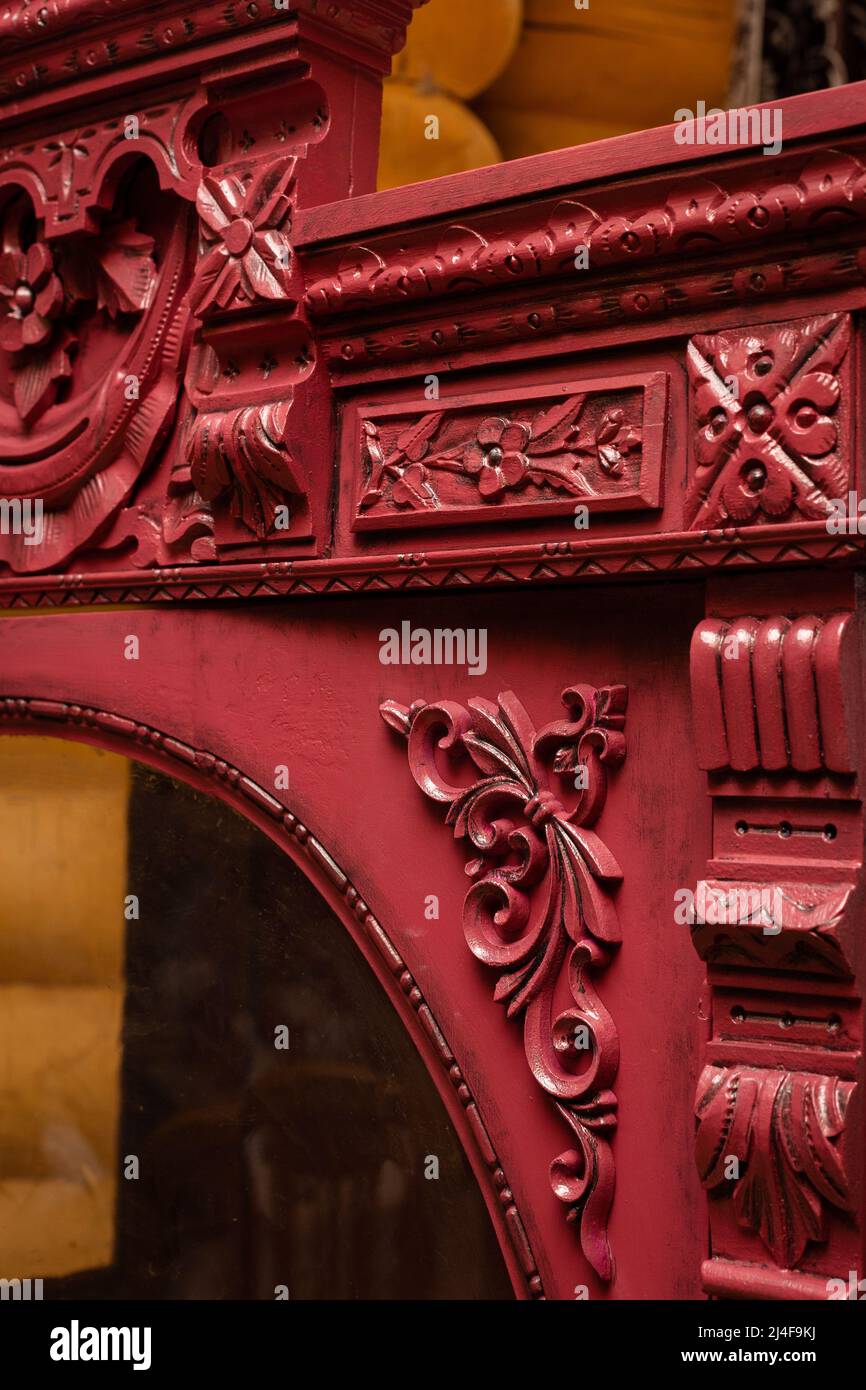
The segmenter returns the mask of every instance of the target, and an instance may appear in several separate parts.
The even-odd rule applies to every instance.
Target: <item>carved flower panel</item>
[[[685,518],[691,529],[817,520],[831,516],[834,501],[846,502],[849,487],[853,487],[850,417],[850,315],[840,313],[697,336],[689,343],[688,358],[691,398],[692,467]]]
[[[595,380],[524,389],[518,393],[488,392],[388,406],[355,406],[348,413],[349,440],[357,474],[353,525],[356,530],[512,519],[541,514],[572,514],[581,503],[591,512],[655,508],[660,506],[667,383],[662,372],[606,381]],[[429,378],[426,389],[433,397],[437,379]]]

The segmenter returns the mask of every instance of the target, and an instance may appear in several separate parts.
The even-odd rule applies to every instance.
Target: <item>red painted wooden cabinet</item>
[[[296,0],[291,11],[239,0],[135,5],[125,0],[48,0],[3,11],[0,69],[0,596],[2,730],[84,741],[112,750],[231,805],[301,869],[355,943],[425,1062],[445,1118],[465,1151],[517,1297],[827,1299],[828,1280],[863,1271],[863,608],[856,503],[862,480],[863,309],[866,304],[866,91],[856,86],[783,102],[783,152],[676,144],[672,127],[388,192],[373,193],[381,80],[411,18],[411,0]],[[325,1076],[319,1101],[341,1117]]]

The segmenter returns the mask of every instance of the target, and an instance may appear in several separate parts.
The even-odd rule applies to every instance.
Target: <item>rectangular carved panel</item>
[[[423,399],[392,405],[353,405],[347,413],[346,444],[355,478],[353,530],[488,522],[549,515],[569,515],[581,503],[592,513],[660,507],[668,375],[657,372],[515,389],[511,387],[434,400]]]

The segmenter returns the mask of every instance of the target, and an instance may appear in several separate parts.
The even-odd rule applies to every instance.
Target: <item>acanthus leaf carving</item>
[[[709,1191],[726,1185],[732,1190],[734,1208],[740,1225],[757,1233],[780,1267],[795,1268],[810,1242],[824,1241],[824,1214],[827,1204],[847,1213],[852,1210],[850,1188],[841,1147],[846,1111],[856,1084],[824,1075],[753,1068],[706,1066],[699,1081],[696,1107],[699,1122],[695,1154],[702,1183]],[[730,1179],[729,1159],[736,1159],[739,1175]]]
[[[287,399],[268,404],[242,407],[230,411],[199,414],[191,422],[186,447],[192,485],[205,501],[212,502],[226,494],[230,497],[232,513],[262,540],[273,529],[279,505],[285,505],[286,496],[305,496],[307,486],[287,445],[287,425],[292,402]]]
[[[187,379],[197,411],[188,424],[185,453],[193,488],[207,504],[229,498],[231,514],[261,541],[273,537],[279,509],[291,497],[307,497],[307,485],[289,442],[289,420],[296,385],[312,368],[312,352],[305,340],[305,326],[298,312],[297,270],[290,240],[297,156],[293,154],[204,175],[195,199],[200,221],[202,250],[189,291],[189,304],[199,322]],[[259,333],[248,315],[270,305],[279,310],[280,357],[293,350],[294,358],[287,376],[276,373],[280,364],[269,348],[250,358]],[[241,340],[209,337],[204,322],[230,319]],[[254,359],[257,379],[252,399],[245,401]],[[245,371],[233,360],[231,342],[239,342]],[[230,387],[220,390],[219,409],[210,403],[211,392],[227,381]]]
[[[616,1179],[610,1142],[616,1123],[616,1098],[612,1090],[619,1059],[618,1031],[595,990],[594,980],[621,939],[611,892],[623,877],[617,861],[593,829],[606,801],[608,769],[621,765],[625,755],[626,688],[577,685],[562,692],[569,717],[536,730],[513,692],[501,693],[496,702],[473,697],[466,707],[451,701],[405,707],[389,700],[379,708],[385,721],[408,739],[409,770],[428,797],[447,806],[446,823],[477,852],[465,868],[472,881],[464,902],[463,927],[468,947],[478,960],[499,973],[494,995],[512,1018],[523,1017],[525,1054],[532,1073],[570,1128],[577,1145],[552,1160],[550,1186],[579,1224],[583,1252],[600,1277],[608,1281],[614,1272],[606,1227]],[[450,782],[436,754],[470,759],[475,778],[468,786]],[[554,994],[564,970],[574,1006],[554,1015]],[[556,778],[569,778],[577,789],[573,805],[566,807]]]

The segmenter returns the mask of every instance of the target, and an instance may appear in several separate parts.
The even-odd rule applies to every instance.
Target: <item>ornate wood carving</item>
[[[418,592],[676,578],[685,604],[709,603],[691,652],[696,749],[712,798],[712,845],[686,928],[709,976],[710,1010],[698,1109],[698,1160],[711,1222],[704,1289],[723,1296],[826,1297],[826,1279],[862,1265],[862,874],[862,703],[852,568],[863,564],[865,535],[828,529],[830,503],[861,487],[859,340],[866,301],[866,157],[860,89],[783,104],[783,152],[678,147],[671,127],[379,195],[374,187],[380,80],[411,16],[413,0],[295,0],[286,12],[257,0],[151,0],[10,0],[0,15],[0,496],[0,603],[39,606]],[[413,774],[471,848],[464,928],[471,952],[495,973],[494,996],[519,1020],[539,1103],[554,1105],[571,1138],[550,1173],[595,1269],[607,1279],[618,1034],[595,989],[618,941],[612,904],[621,871],[596,832],[609,772],[623,758],[624,691],[575,686],[566,719],[537,732],[516,698],[381,707],[407,740]],[[479,1138],[531,1294],[542,1294],[536,1266],[505,1178],[457,1064],[402,961],[323,846],[266,790],[214,756],[117,716],[72,704],[8,699],[0,711],[10,728],[64,726],[189,768],[301,845],[357,913],[433,1041]],[[613,655],[645,617],[639,589],[632,603],[602,595]],[[45,503],[44,538],[35,545],[4,523],[13,503]],[[649,678],[639,642],[628,667]],[[587,505],[589,528],[573,525],[576,504]],[[9,622],[14,660],[27,648]],[[618,1137],[620,1173],[631,1152]]]
[[[62,0],[38,8],[14,5],[0,16],[0,425],[0,496],[45,511],[44,536],[37,541],[8,528],[0,538],[0,565],[13,573],[46,572],[85,552],[97,569],[169,567],[269,555],[288,543],[313,551],[324,530],[330,486],[324,478],[312,497],[304,437],[308,428],[324,447],[332,429],[327,387],[316,375],[316,352],[299,302],[303,291],[290,237],[295,203],[337,197],[372,174],[379,80],[404,33],[416,0],[356,0],[322,9],[318,0],[301,0],[290,9],[197,0],[181,15],[165,3],[142,14],[123,0]],[[130,88],[107,85],[99,70],[117,63],[136,76]],[[307,154],[330,136],[334,148],[328,162],[305,163]],[[300,398],[306,424],[291,426],[290,407]],[[192,202],[201,232],[194,261]]]
[[[0,274],[0,500],[45,506],[45,540],[0,534],[0,603],[23,604],[245,596],[578,580],[641,573],[857,560],[866,537],[827,533],[829,502],[855,485],[850,312],[866,302],[866,180],[863,140],[841,96],[797,115],[798,145],[771,162],[746,150],[735,162],[709,147],[683,171],[672,131],[642,135],[578,161],[566,154],[442,182],[409,203],[398,192],[348,199],[374,177],[378,83],[413,8],[408,0],[301,1],[288,12],[198,0],[181,16],[164,0],[143,15],[122,0],[40,6],[12,6],[0,16],[0,213],[7,251]],[[779,360],[759,384],[748,359],[757,342]],[[129,89],[105,82],[113,63],[137,75]],[[692,372],[692,457],[682,402]],[[425,531],[423,546],[407,551],[404,531]],[[756,328],[772,300],[778,324]],[[586,505],[591,524],[574,526],[576,505]]]
[[[692,395],[695,468],[686,512],[695,528],[732,523],[739,525],[786,518],[795,513],[811,518],[830,515],[832,499],[845,499],[852,481],[851,449],[848,426],[848,378],[846,363],[851,337],[849,316],[835,314],[795,322],[699,336],[689,345],[688,360]]]
[[[185,447],[191,482],[201,496],[215,506],[228,497],[232,516],[260,540],[309,534],[309,526],[297,526],[297,517],[308,515],[306,478],[289,444],[290,414],[297,386],[312,374],[313,354],[303,319],[297,314],[298,280],[290,236],[296,185],[296,156],[288,156],[256,165],[242,164],[218,177],[205,175],[195,197],[200,224],[200,252],[189,290],[190,309],[200,322],[187,380],[190,398],[198,411],[189,425]],[[275,346],[261,344],[259,322],[248,319],[249,312],[279,306],[280,322],[270,328]],[[290,366],[285,365],[285,350],[292,354]]]
[[[698,1169],[710,1203],[711,1257],[702,1271],[707,1292],[736,1297],[827,1298],[827,1279],[858,1267],[860,1197],[854,1186],[856,1134],[849,1134],[845,1116],[856,1090],[862,1046],[862,1014],[857,976],[857,885],[862,864],[863,821],[857,783],[860,682],[852,612],[801,616],[781,614],[708,618],[695,629],[690,659],[698,762],[708,770],[714,802],[713,857],[689,918],[693,943],[707,964],[711,995],[710,1035],[696,1099]]]
[[[294,260],[289,237],[295,157],[287,157],[246,172],[246,177],[228,173],[222,178],[204,176],[197,193],[196,206],[200,221],[203,249],[189,291],[190,308],[199,319],[236,305],[249,306],[258,301],[290,301],[294,279]]]
[[[738,772],[795,770],[801,774],[825,770],[841,774],[854,772],[853,748],[845,711],[845,686],[856,658],[854,621],[852,613],[837,613],[825,617],[809,616],[791,619],[782,614],[765,618],[707,619],[695,630],[692,647],[692,677],[694,697],[702,716],[695,729],[699,766],[708,771],[729,767]]]
[[[0,65],[0,98],[35,92],[93,72],[105,74],[118,67],[165,53],[173,60],[189,46],[258,32],[265,26],[286,29],[288,13],[262,0],[218,0],[214,3],[191,3],[182,7],[167,2],[146,12],[133,0],[51,0],[35,7],[26,0],[14,0],[0,16],[3,61]],[[410,16],[421,0],[328,0],[326,11],[319,0],[292,0],[291,11],[365,43],[368,58],[397,51],[402,45]],[[28,61],[26,50],[38,48],[37,56]]]
[[[742,181],[691,180],[681,177],[653,191],[657,201],[647,199],[646,184],[592,196],[592,205],[575,199],[524,205],[505,215],[487,213],[466,224],[436,224],[410,237],[385,234],[310,258],[307,295],[310,311],[326,332],[325,356],[334,371],[509,342],[761,301],[823,286],[831,274],[835,284],[863,284],[866,267],[863,252],[839,255],[829,242],[823,255],[802,253],[804,235],[814,244],[833,231],[855,232],[866,217],[866,172],[862,152],[826,151],[778,176],[763,161]],[[457,310],[440,303],[473,293],[519,287],[532,298],[524,314],[509,314],[471,302]],[[706,257],[736,251],[739,265],[733,271],[704,268]],[[351,316],[378,308],[382,315],[353,331]],[[412,305],[417,305],[409,332],[404,325]],[[575,269],[578,254],[586,253],[585,269]],[[792,255],[779,258],[787,241],[792,242]]]
[[[726,1185],[731,1189],[734,1208],[740,1224],[757,1232],[779,1266],[788,1269],[797,1266],[810,1242],[825,1241],[824,1207],[829,1204],[849,1214],[852,1210],[850,1187],[839,1141],[854,1083],[809,1073],[708,1066],[700,1078],[696,1111],[698,1119],[697,1160],[702,1182],[710,1190]],[[735,1160],[740,1177],[730,1178],[731,1158]]]
[[[585,503],[588,512],[658,506],[662,474],[667,378],[660,372],[648,378],[628,378],[604,385],[590,380],[550,393],[543,388],[515,393],[506,404],[492,395],[444,401],[439,409],[430,409],[429,402],[380,408],[351,421],[350,429],[357,430],[362,473],[354,529],[481,520],[505,511],[509,517],[574,512],[575,501]]]
[[[464,293],[467,289],[574,272],[575,254],[582,248],[588,249],[588,268],[597,271],[626,263],[631,267],[665,258],[712,255],[730,246],[747,246],[753,252],[763,241],[777,246],[782,238],[828,230],[834,215],[858,222],[866,218],[866,170],[859,159],[833,151],[805,163],[782,179],[768,169],[757,186],[751,175],[746,186],[679,179],[669,184],[664,196],[653,202],[640,190],[630,190],[631,197],[599,194],[592,207],[576,199],[517,210],[508,234],[490,234],[502,217],[480,217],[476,226],[455,225],[430,231],[406,244],[406,238],[385,237],[378,245],[359,245],[323,256],[319,276],[309,285],[308,296],[313,313],[321,317],[353,311],[366,304],[378,305]],[[638,291],[635,310],[648,310]]]
[[[553,1190],[579,1224],[583,1252],[599,1275],[608,1281],[614,1272],[605,1228],[614,1190],[614,1168],[609,1142],[616,1124],[616,1098],[611,1089],[620,1059],[616,1029],[592,983],[621,938],[610,891],[622,879],[618,863],[592,828],[603,810],[607,792],[607,769],[620,765],[625,755],[626,688],[575,686],[562,692],[569,717],[536,731],[513,692],[501,693],[496,702],[471,698],[467,708],[450,701],[404,707],[389,701],[380,706],[383,719],[408,739],[410,771],[425,795],[448,806],[445,822],[478,853],[466,867],[473,882],[465,898],[463,924],[467,944],[476,958],[499,973],[494,995],[512,1017],[523,1017],[525,1054],[535,1079],[554,1102],[578,1144],[553,1160],[549,1174]],[[469,757],[475,780],[468,785],[453,783],[437,761],[437,752]],[[564,972],[574,1005],[554,1015],[556,985]],[[580,789],[566,806],[560,779],[570,778]]]
[[[161,444],[175,411],[179,371],[187,319],[182,303],[187,226],[182,207],[174,206],[175,225],[158,238],[141,227],[146,184],[133,182],[120,187],[113,207],[96,230],[53,240],[23,193],[0,207],[0,269],[0,494],[16,500],[38,498],[44,509],[43,538],[37,545],[21,534],[0,534],[0,557],[15,571],[43,570],[63,562],[98,530],[128,495]]]
[[[852,883],[832,884],[778,881],[768,887],[767,882],[713,878],[699,881],[696,894],[702,910],[692,925],[692,941],[700,957],[714,966],[744,967],[759,970],[788,970],[821,974],[852,975],[853,967],[850,934],[846,929],[851,907]],[[816,834],[824,834],[827,826],[815,826]]]

